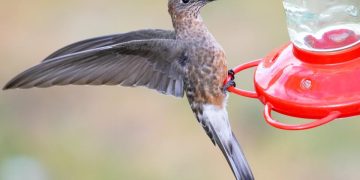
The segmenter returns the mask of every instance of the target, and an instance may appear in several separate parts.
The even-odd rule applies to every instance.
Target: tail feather
[[[254,180],[254,178],[249,165],[248,164],[244,154],[241,148],[241,147],[233,133],[232,132],[232,136],[230,140],[221,140],[217,133],[214,133],[214,139],[216,143],[222,152],[231,168],[233,173],[235,176],[237,180]],[[217,132],[213,129],[212,125],[211,127],[213,130],[213,132]]]
[[[237,180],[254,180],[254,178],[246,159],[244,154],[241,149],[240,145],[232,132],[227,113],[225,106],[221,107],[215,105],[209,104],[202,105],[196,104],[190,102],[192,108],[197,118],[202,125],[204,129],[214,144],[218,146],[222,152],[231,168],[233,173]]]

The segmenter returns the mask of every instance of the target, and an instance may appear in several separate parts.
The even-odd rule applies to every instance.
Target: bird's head
[[[199,13],[201,8],[210,2],[214,1],[216,0],[169,0],[168,4],[169,8],[169,12],[173,17],[180,16],[188,16],[197,17]]]

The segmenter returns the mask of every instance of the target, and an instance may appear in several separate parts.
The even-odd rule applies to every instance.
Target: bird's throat
[[[199,36],[208,34],[209,32],[200,15],[199,15],[179,14],[181,15],[175,15],[172,17],[173,25],[174,28],[176,33],[176,37],[180,39],[191,39],[195,38]]]

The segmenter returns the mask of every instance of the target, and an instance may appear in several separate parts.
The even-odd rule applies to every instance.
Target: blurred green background
[[[0,91],[0,180],[7,180],[54,180],[96,180],[101,179],[168,180],[234,179],[231,171],[219,150],[214,147],[193,116],[186,100],[161,95],[153,91],[142,88],[68,86],[43,89]],[[101,1],[87,0],[64,0],[60,1],[38,0],[25,0],[9,1],[1,0],[0,15],[0,87],[16,74],[36,64],[52,52],[67,44],[87,38],[145,28],[158,28],[171,29],[171,22],[167,12],[167,0],[105,0]],[[325,126],[308,131],[294,132],[281,131],[268,126],[262,118],[263,105],[256,100],[230,95],[228,108],[232,126],[242,145],[256,178],[262,180],[344,179],[351,180],[359,179],[360,161],[360,117],[355,117],[337,121]],[[201,13],[209,28],[227,52],[230,67],[265,56],[268,52],[288,41],[282,2],[278,0],[219,0],[204,8]],[[252,89],[252,69],[241,74],[237,85],[247,89]],[[284,121],[299,122],[292,118],[276,115],[275,117]]]

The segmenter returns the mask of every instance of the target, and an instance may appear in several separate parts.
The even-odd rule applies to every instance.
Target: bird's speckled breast
[[[220,49],[213,47],[198,47],[190,50],[189,62],[186,68],[185,87],[186,93],[189,100],[191,102],[202,104],[212,104],[222,106],[226,95],[224,94],[223,89],[223,83],[227,75],[227,70],[225,56],[224,52]]]
[[[190,14],[182,14],[182,16],[177,16],[174,20],[174,24],[177,40],[185,42],[187,49],[186,53],[184,57],[186,59],[185,72],[185,91],[190,102],[194,104],[213,104],[222,107],[226,96],[223,91],[223,83],[227,76],[226,56],[224,50],[209,31],[203,22],[201,17],[199,15],[195,18]]]

